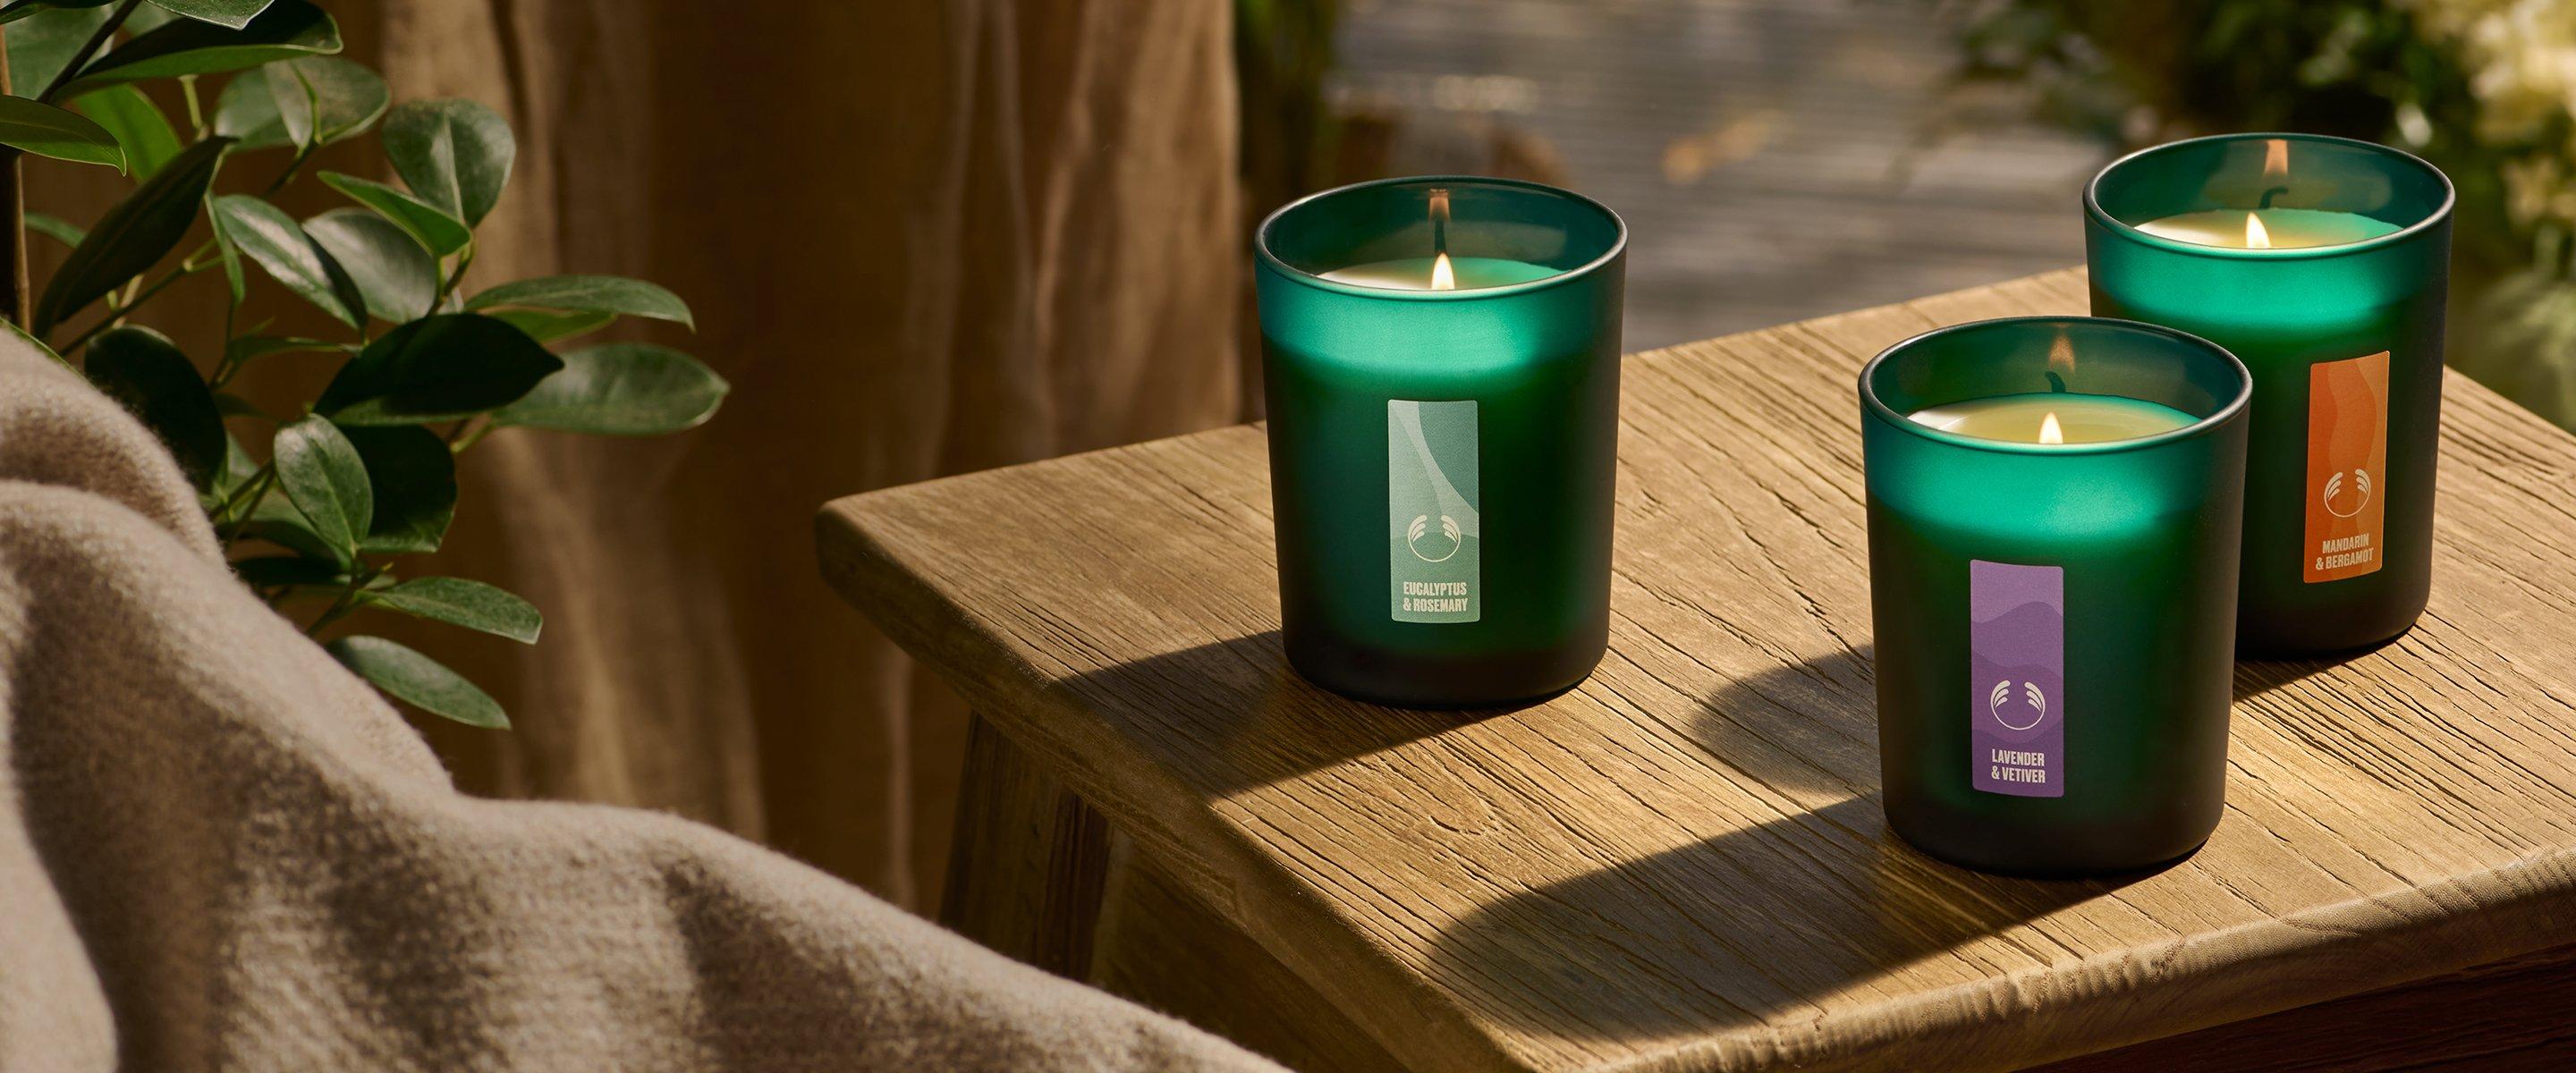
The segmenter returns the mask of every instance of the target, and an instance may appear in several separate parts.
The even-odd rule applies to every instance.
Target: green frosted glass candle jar
[[[2204,841],[2222,812],[2250,378],[2219,346],[2167,328],[2094,318],[2017,318],[1946,327],[1894,345],[1860,374],[1875,655],[1885,812],[1894,831],[1937,857],[1984,870],[2037,875],[2099,874],[2147,867],[2188,854]]]
[[[2092,312],[2176,327],[2219,343],[2242,360],[2254,377],[2240,607],[2239,644],[2253,655],[2313,654],[2371,645],[2405,632],[2425,608],[2431,584],[2431,543],[2452,189],[2441,172],[2411,155],[2369,143],[2311,135],[2255,134],[2203,138],[2151,148],[2115,162],[2094,178],[2085,195]]]
[[[1279,210],[1258,228],[1256,266],[1285,648],[1293,667],[1311,682],[1348,696],[1410,707],[1465,707],[1508,703],[1563,691],[1586,677],[1606,649],[1625,226],[1595,201],[1536,184],[1467,176],[1369,182],[1313,195]]]

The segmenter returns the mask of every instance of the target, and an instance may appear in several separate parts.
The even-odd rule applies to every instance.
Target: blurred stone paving
[[[2022,119],[2014,102],[1948,92],[1958,48],[1930,3],[1897,0],[1346,0],[1332,94],[1339,103],[1400,118],[1385,164],[1390,172],[1485,171],[1499,130],[1567,183],[1617,209],[1631,226],[1626,346],[1642,349],[2017,277],[2081,262],[2080,186],[2106,157],[2094,142]]]

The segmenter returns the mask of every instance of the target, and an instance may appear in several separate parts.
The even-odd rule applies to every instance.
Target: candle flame
[[[2289,169],[2289,142],[2285,139],[2267,139],[2264,172],[2266,178],[2285,178]]]
[[[2247,249],[2273,249],[2273,243],[2266,229],[2254,212],[2248,212],[2245,243]]]
[[[1431,271],[1430,290],[1456,290],[1454,270],[1446,248],[1446,229],[1451,217],[1450,192],[1444,188],[1435,188],[1430,191],[1429,209],[1435,255]]]
[[[2050,371],[2064,375],[2073,373],[2076,365],[2076,359],[2070,338],[2064,329],[2060,329],[2052,341],[2046,360],[2046,365]]]
[[[2052,410],[2045,415],[2039,431],[2038,442],[2042,444],[2061,445],[2065,443],[2064,434],[2058,418]]]

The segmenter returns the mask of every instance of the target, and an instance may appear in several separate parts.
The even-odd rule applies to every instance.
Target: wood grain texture
[[[1539,706],[1462,715],[1378,709],[1325,695],[1293,678],[1280,657],[1262,435],[1238,427],[870,494],[831,503],[817,519],[825,574],[909,649],[938,668],[1035,762],[1076,790],[1213,913],[1234,923],[1403,1061],[1420,1069],[2002,1069],[2056,1060],[2453,972],[2576,941],[2576,501],[2576,440],[2458,376],[2448,381],[2433,609],[2404,639],[2348,661],[2250,664],[2240,669],[2227,819],[2200,855],[2153,876],[2080,883],[1995,879],[1930,862],[1887,834],[1877,802],[1855,373],[1869,353],[1929,327],[1984,317],[2082,310],[2082,275],[2069,272],[1631,356],[1625,381],[1611,653],[1582,687]]]
[[[1096,935],[1089,983],[1207,1029],[1303,1073],[1372,1073],[1401,1068],[1401,1063],[1332,1005],[1313,985],[1294,974],[1227,920],[1209,911],[1124,838],[1113,838],[1112,868]]]
[[[2182,1069],[2198,1073],[2388,1073],[2562,1071],[2576,1067],[2576,947],[2561,947],[2413,984],[2371,992],[2048,1065],[2030,1073],[2146,1073]]]
[[[1015,959],[1073,979],[1088,980],[1109,861],[1109,831],[1101,816],[977,715],[969,728],[965,776],[940,914],[941,923]]]

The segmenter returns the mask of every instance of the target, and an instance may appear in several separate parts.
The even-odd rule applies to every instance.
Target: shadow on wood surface
[[[2084,881],[2024,880],[1983,875],[1934,861],[1887,830],[1879,794],[1872,648],[1862,645],[1729,680],[1707,697],[1686,731],[1711,757],[1749,777],[1723,798],[1744,805],[1784,798],[1799,811],[1486,903],[1443,931],[1434,955],[1436,972],[1469,989],[1532,990],[1549,996],[1547,1003],[1493,1003],[1488,1010],[1554,1009],[1545,1022],[1514,1027],[1576,1037],[1634,1039],[1692,1035],[1796,1015],[1801,1007],[1833,995],[1871,988],[1873,981],[2058,910],[2110,893],[2151,873]],[[1980,960],[1954,970],[1964,981],[2005,969]],[[2034,949],[2034,965],[2052,952]]]
[[[1138,745],[1157,752],[1160,765],[1194,780],[1193,788],[1213,799],[1306,775],[1516,709],[1437,711],[1395,708],[1352,702],[1307,683],[1288,665],[1279,630],[1269,630],[1137,660],[1076,676],[1063,685]]]
[[[2103,896],[2142,876],[2072,882],[1994,878],[1943,865],[1906,846],[1887,830],[1874,792],[1519,893],[1482,906],[1443,932],[1434,956],[1435,972],[1471,987],[1528,990],[1549,996],[1545,1004],[1492,1003],[1487,1011],[1552,1010],[1544,1022],[1514,1026],[1558,1036],[1621,1039],[1697,1036],[1767,1020],[1796,1020],[1802,1007],[1832,995],[1869,990],[1875,981],[2052,912]],[[1976,960],[1952,970],[1964,982],[2007,968]],[[1786,905],[1800,906],[1795,915],[1731,909]],[[2054,952],[2032,950],[2033,965]]]
[[[1779,790],[1847,797],[1874,794],[1879,784],[1873,646],[1865,643],[1754,674],[1733,678],[1704,698],[1690,726],[1695,741],[1721,762]]]

